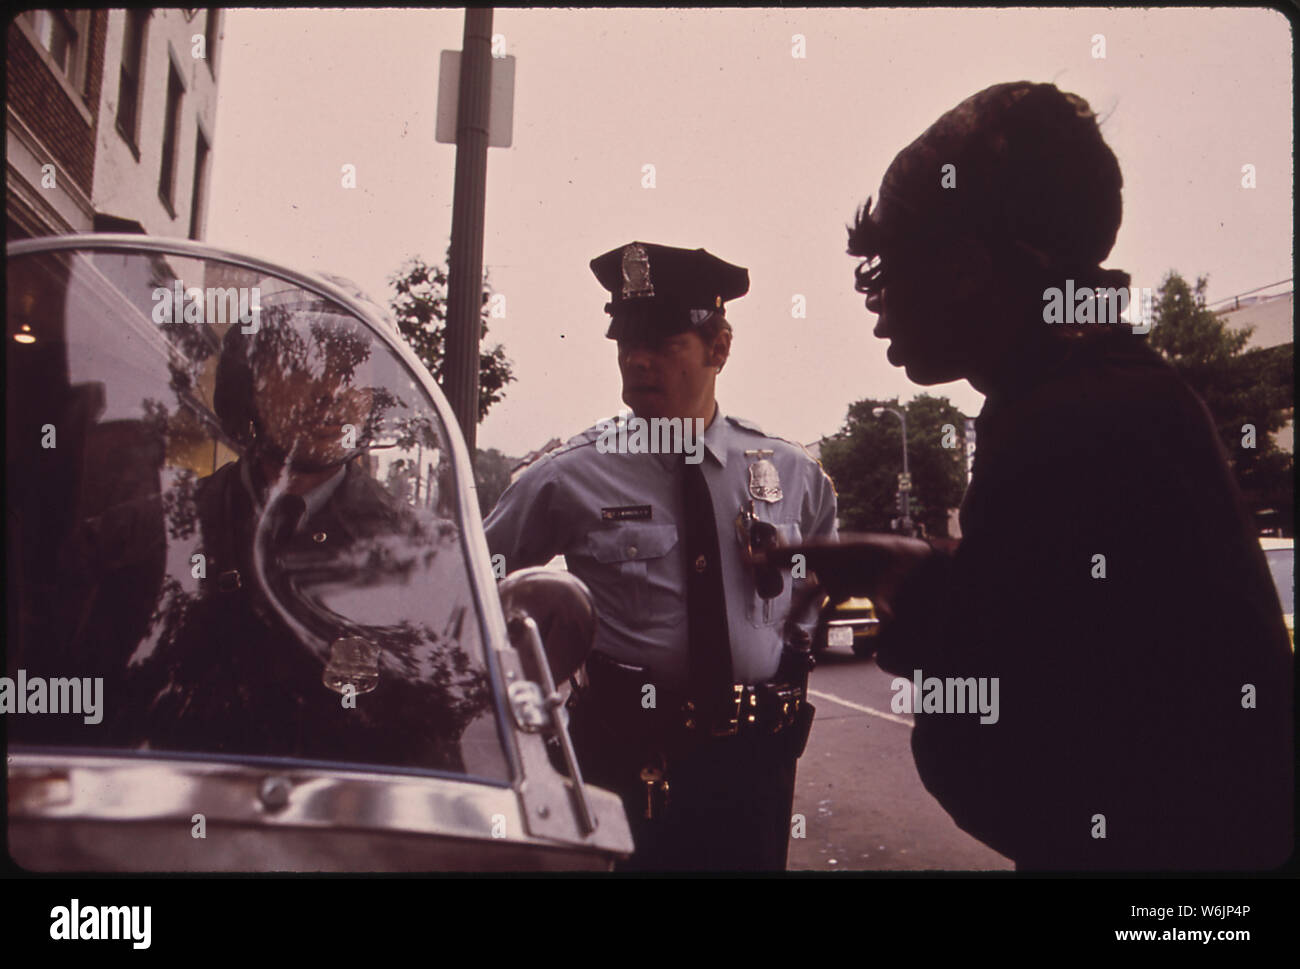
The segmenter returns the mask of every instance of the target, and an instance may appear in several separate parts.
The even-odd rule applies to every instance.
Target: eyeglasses
[[[855,290],[859,293],[870,296],[878,296],[883,289],[884,285],[882,261],[878,255],[865,260],[855,268]]]
[[[742,505],[736,520],[736,531],[744,562],[753,572],[758,596],[769,600],[778,597],[784,590],[784,580],[780,569],[771,565],[759,565],[755,563],[755,551],[767,552],[775,550],[779,544],[779,536],[776,528],[773,524],[759,520],[754,511],[754,504],[752,500]]]

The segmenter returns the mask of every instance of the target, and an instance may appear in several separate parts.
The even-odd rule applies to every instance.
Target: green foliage
[[[412,257],[388,280],[395,292],[390,303],[401,333],[439,385],[443,387],[446,329],[446,302],[448,275],[442,266],[428,264],[418,257]],[[504,398],[506,384],[515,380],[510,363],[501,344],[488,348],[480,345],[479,391],[479,423],[483,420],[492,405]],[[481,314],[480,342],[487,336],[488,301],[490,290],[485,278],[484,304]]]
[[[845,531],[889,531],[891,520],[900,516],[895,506],[898,476],[902,469],[902,428],[896,416],[886,413],[877,418],[871,413],[876,406],[894,407],[906,413],[910,471],[912,476],[911,518],[924,524],[928,536],[947,536],[948,509],[959,506],[966,486],[965,468],[964,417],[946,398],[921,394],[902,407],[894,400],[865,399],[851,404],[842,430],[823,442],[820,460],[838,489],[840,522]],[[945,425],[952,425],[951,448],[943,447]]]
[[[1152,347],[1172,364],[1209,407],[1241,488],[1252,510],[1276,509],[1288,534],[1293,517],[1293,455],[1279,450],[1270,437],[1292,417],[1294,400],[1294,344],[1246,351],[1251,328],[1233,329],[1205,305],[1207,278],[1199,276],[1193,288],[1173,270],[1163,280],[1155,301],[1153,326],[1149,337]],[[1256,447],[1242,447],[1245,424],[1255,425]]]
[[[477,451],[474,463],[474,474],[481,515],[485,516],[492,510],[500,496],[510,483],[510,470],[515,461],[497,450],[490,448]]]

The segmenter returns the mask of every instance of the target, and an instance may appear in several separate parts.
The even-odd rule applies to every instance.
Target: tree
[[[474,464],[474,474],[481,515],[485,516],[492,510],[500,496],[509,485],[511,478],[511,467],[517,462],[495,449],[490,448],[485,450],[478,450]]]
[[[924,524],[928,536],[947,536],[948,510],[959,505],[966,487],[963,415],[945,398],[921,394],[904,406],[893,400],[866,399],[851,404],[843,428],[822,444],[821,461],[838,489],[840,522],[845,531],[889,531],[891,520],[901,517],[896,505],[898,475],[902,470],[902,437],[900,421],[888,413],[875,418],[873,409],[881,405],[902,410],[907,416],[909,464],[912,477],[911,518]]]
[[[1205,401],[1213,417],[1248,505],[1257,513],[1269,508],[1277,511],[1283,529],[1289,534],[1293,520],[1293,455],[1280,450],[1271,438],[1292,417],[1294,397],[1293,365],[1294,345],[1245,350],[1252,329],[1233,329],[1206,305],[1207,276],[1198,277],[1193,288],[1177,272],[1169,271],[1158,290],[1149,342]],[[1245,427],[1254,427],[1253,441]]]
[[[389,280],[395,291],[390,303],[401,333],[441,387],[444,380],[443,365],[445,357],[447,273],[442,266],[426,264],[420,257],[411,257]],[[483,420],[491,406],[504,398],[506,384],[515,380],[510,363],[500,343],[488,348],[480,347],[479,390],[479,423]],[[481,318],[480,341],[486,338],[490,288],[485,277],[485,290]]]

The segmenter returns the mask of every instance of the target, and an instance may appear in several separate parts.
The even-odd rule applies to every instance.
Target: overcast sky
[[[1268,10],[505,10],[497,10],[494,27],[517,62],[512,148],[489,150],[484,260],[494,289],[506,297],[506,317],[491,321],[489,342],[503,342],[518,379],[479,429],[479,444],[519,456],[555,436],[565,438],[621,408],[614,343],[604,339],[606,295],[587,268],[590,258],[632,240],[702,248],[750,269],[751,293],[728,307],[737,337],[717,394],[723,409],[805,444],[839,429],[851,400],[921,392],[889,363],[853,285],[843,228],[897,153],[949,107],[990,84],[1013,80],[1050,81],[1089,100],[1124,171],[1124,222],[1107,265],[1131,272],[1134,286],[1156,288],[1166,270],[1209,275],[1211,301],[1290,277],[1292,262],[1292,37],[1287,19]],[[348,275],[386,304],[389,277],[411,254],[442,263],[449,242],[455,147],[434,142],[439,52],[461,47],[463,11],[227,10],[207,240],[294,266]],[[982,396],[961,382],[928,389],[974,415]],[[357,188],[341,187],[342,165],[356,165]],[[806,297],[807,319],[790,315],[795,294]],[[1257,188],[1241,187],[1245,164],[1255,165]],[[642,187],[645,164],[655,165],[656,187]],[[792,57],[794,34],[803,34],[806,57]],[[1096,33],[1105,37],[1105,58],[1094,57]]]

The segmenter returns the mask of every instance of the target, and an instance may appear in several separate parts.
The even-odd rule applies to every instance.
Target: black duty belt
[[[693,697],[684,692],[663,688],[655,683],[655,718],[660,729],[681,731],[697,739],[732,737],[741,734],[777,734],[792,727],[800,720],[802,708],[807,704],[805,687],[801,684],[773,680],[754,684],[731,684],[720,696],[707,698]],[[593,704],[615,718],[645,717],[642,702],[644,686],[654,682],[654,676],[648,668],[625,664],[594,651],[587,659],[587,675]],[[715,711],[711,718],[701,711]]]

